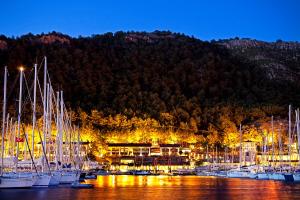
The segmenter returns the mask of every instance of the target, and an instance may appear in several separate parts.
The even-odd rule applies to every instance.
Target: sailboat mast
[[[280,164],[281,166],[282,162],[282,139],[281,132],[281,128],[279,128],[278,132],[278,136],[279,150]]]
[[[59,98],[60,96],[59,92],[57,92],[56,109],[56,120],[57,118],[56,123],[57,130],[56,143],[57,147],[56,148],[56,168],[58,171],[58,159],[60,151],[60,114],[59,112],[60,102]],[[60,160],[59,160],[60,162],[62,161]]]
[[[268,152],[267,154],[268,150],[267,152],[268,138],[268,133],[267,133],[263,140],[264,144],[264,153],[263,151],[264,155],[264,161],[267,162],[268,160]]]
[[[271,118],[271,124],[272,138],[272,162],[274,166],[274,128],[273,115]]]
[[[3,158],[4,160],[4,139],[5,129],[6,113],[6,95],[7,79],[7,66],[5,66],[4,79],[4,87],[3,104],[3,114],[2,118],[3,116],[2,125],[2,133],[1,150],[1,176],[3,175],[3,171],[4,163]]]
[[[298,158],[300,164],[300,158],[299,160],[300,156],[300,134],[299,119],[299,109],[297,109],[296,112],[296,124],[297,130],[296,128],[297,132],[298,146]]]
[[[239,151],[240,149],[239,156],[239,166],[241,169],[242,159],[242,132],[241,123],[239,128],[240,138],[240,146]]]
[[[35,158],[34,155],[34,136],[36,120],[36,92],[37,86],[36,88],[37,76],[37,64],[35,64],[34,67],[34,83],[33,100],[33,112],[32,129],[32,150],[33,154],[32,152],[33,159]],[[33,169],[33,163],[32,161],[31,169]]]
[[[206,145],[206,162],[208,163],[209,162],[208,149],[208,145]]]
[[[22,97],[23,81],[23,70],[24,70],[21,66],[20,71],[20,85],[19,98],[18,115],[18,123],[17,127],[18,135],[18,140],[20,139],[20,129],[21,117],[22,101]],[[17,141],[17,145],[16,162],[16,166],[15,171],[17,171],[18,162],[19,152],[19,143],[20,141]]]
[[[46,149],[46,109],[47,93],[47,58],[45,55],[44,60],[44,91],[43,89],[44,94],[42,95],[44,95],[43,102],[43,137],[44,149]],[[44,169],[44,160],[42,164],[42,169]]]
[[[63,91],[61,91],[60,106],[60,113],[61,111],[60,116],[60,152],[59,150],[60,154],[60,160],[62,163],[63,157],[63,117],[64,119],[63,112]]]
[[[80,135],[79,128],[78,126],[77,135],[77,146],[76,144],[77,152],[76,150],[77,164],[79,170],[80,166],[79,168],[80,162],[79,149]],[[76,130],[75,126],[74,128],[74,132]]]
[[[289,105],[289,118],[288,127],[289,125],[288,130],[288,151],[289,157],[290,167],[291,165],[291,105]]]
[[[7,147],[9,144],[9,134],[8,136],[9,132],[9,125],[10,121],[9,120],[10,116],[8,112],[6,119],[6,126],[5,130],[6,136],[8,142],[6,143],[8,143]],[[2,156],[6,155],[9,155],[9,149],[10,151],[9,146],[5,152],[5,148],[4,149],[4,155]],[[5,147],[5,145],[3,146]]]
[[[52,102],[52,88],[50,84],[49,91],[49,123],[48,121],[49,132],[50,142],[51,140],[51,147],[50,146],[49,147],[48,157],[51,162],[51,159],[53,159],[49,157],[53,157],[51,155],[51,148],[52,147],[53,148],[52,132],[52,105],[53,107]]]
[[[47,141],[46,141],[48,137],[49,138],[49,104],[50,106],[49,101],[49,97],[50,91],[49,93],[50,89],[49,89],[50,87],[48,82],[47,84],[47,89],[46,104],[46,126],[45,130],[46,134],[46,139],[44,140],[45,142],[45,156],[47,156],[48,151],[49,153],[48,147],[49,149],[50,144],[47,145]],[[48,143],[49,143],[49,139],[48,139]],[[49,160],[49,155],[48,158]]]
[[[10,126],[9,131],[10,139],[9,144],[8,148],[9,146],[8,152],[9,150],[9,155],[12,156],[14,155],[15,143],[14,144],[15,140],[14,134],[15,132],[14,127],[13,118],[10,118]]]

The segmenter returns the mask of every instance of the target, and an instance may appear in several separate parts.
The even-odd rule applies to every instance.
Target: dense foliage
[[[288,104],[299,105],[299,83],[290,81],[275,81],[268,78],[264,68],[238,56],[232,55],[230,51],[223,46],[216,43],[205,42],[195,38],[169,32],[157,32],[150,33],[120,32],[74,38],[56,33],[37,35],[28,34],[18,38],[8,38],[1,35],[0,40],[6,43],[0,51],[0,66],[8,65],[12,81],[17,77],[16,66],[25,65],[29,70],[36,61],[40,62],[45,55],[47,56],[49,72],[54,88],[64,90],[64,96],[68,105],[77,113],[78,118],[81,122],[83,113],[92,116],[92,112],[100,112],[99,116],[106,119],[117,116],[127,119],[155,119],[155,125],[161,129],[184,130],[216,142],[224,143],[228,138],[225,134],[237,133],[239,123],[251,124],[260,120],[269,120],[269,116],[274,115],[286,118]],[[117,129],[106,124],[92,121],[93,128],[103,130]],[[132,122],[127,128],[131,129],[135,126]],[[39,79],[42,80],[42,72]],[[26,73],[31,73],[28,69]]]

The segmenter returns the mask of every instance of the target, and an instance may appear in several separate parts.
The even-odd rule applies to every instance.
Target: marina
[[[4,72],[4,84],[1,151],[1,165],[0,188],[23,188],[56,186],[66,184],[70,184],[73,189],[93,188],[94,184],[85,184],[84,181],[97,179],[97,176],[122,175],[141,176],[190,176],[234,178],[265,180],[270,180],[296,183],[300,183],[300,169],[298,165],[299,160],[300,128],[299,109],[295,110],[294,124],[292,120],[292,107],[289,105],[288,122],[286,126],[279,122],[281,128],[287,127],[287,142],[282,142],[282,130],[275,131],[273,116],[270,122],[270,131],[263,135],[261,143],[243,140],[242,123],[239,127],[239,145],[229,151],[226,147],[224,152],[218,152],[217,146],[212,152],[202,146],[195,148],[196,143],[160,143],[156,140],[146,143],[105,143],[106,149],[100,148],[101,162],[99,157],[92,160],[87,156],[91,149],[90,142],[81,140],[79,127],[74,126],[64,103],[62,90],[55,92],[52,87],[47,68],[47,59],[45,56],[40,66],[34,64],[32,90],[27,89],[28,97],[23,85],[29,83],[25,76],[23,67],[19,67],[19,93],[17,118],[10,117],[9,113],[6,113],[7,95],[7,67]],[[26,130],[22,121],[22,103],[32,105],[32,123],[30,131]],[[37,125],[37,102],[42,102],[43,111],[40,115],[43,125]],[[43,66],[43,92],[40,86],[38,73]],[[37,87],[39,88],[41,101],[37,100],[38,94]],[[38,133],[38,142],[35,140]],[[275,132],[277,139],[275,144]]]
[[[0,200],[232,200],[300,200],[300,11],[300,1],[290,0],[283,1],[265,0],[240,1],[236,0],[200,0],[104,1],[53,1],[1,1],[0,27]]]

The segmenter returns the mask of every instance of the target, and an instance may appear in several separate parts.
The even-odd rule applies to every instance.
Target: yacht
[[[251,172],[249,169],[245,169],[241,168],[242,169],[232,169],[227,172],[227,177],[230,178],[250,178]]]
[[[150,171],[142,170],[135,170],[133,173],[133,175],[143,176],[144,175],[151,175],[151,172]]]
[[[36,176],[36,180],[33,185],[35,187],[48,187],[50,183],[51,177],[51,175],[47,174],[39,174]]]
[[[54,186],[55,185],[59,185],[62,175],[61,172],[57,171],[56,171],[52,172],[52,173],[49,185]]]
[[[3,108],[2,112],[3,116],[2,127],[2,134],[1,138],[2,142],[1,149],[1,168],[0,181],[0,188],[25,188],[30,187],[34,184],[35,180],[33,177],[21,177],[16,174],[7,173],[3,173],[4,165],[4,145],[5,138],[4,138],[6,131],[5,132],[6,114],[6,100],[7,78],[8,70],[7,72],[7,68],[5,65],[4,74],[4,88],[3,93],[4,91],[3,100]],[[20,82],[22,82],[23,72],[21,69],[20,76]]]
[[[284,173],[278,172],[275,172],[268,174],[270,180],[280,180],[284,181],[285,179]]]
[[[0,179],[0,188],[28,188],[32,187],[35,181],[36,180],[30,177],[21,177],[1,176]]]
[[[267,172],[258,172],[257,175],[257,179],[260,180],[269,180],[269,176]]]
[[[63,171],[61,175],[61,178],[59,182],[61,184],[70,184],[74,182],[79,180],[80,173],[77,171]]]
[[[296,182],[300,182],[300,170],[299,169],[293,172],[295,173],[292,173],[293,177],[293,181]]]

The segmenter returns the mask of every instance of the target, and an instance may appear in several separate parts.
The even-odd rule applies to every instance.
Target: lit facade
[[[124,171],[133,169],[137,169],[153,171],[161,171],[166,172],[179,169],[186,168],[190,168],[190,162],[189,157],[190,149],[189,149],[178,144],[159,144],[153,145],[150,143],[108,143],[108,150],[106,156],[107,159],[110,160],[111,166],[111,170],[119,170]]]

